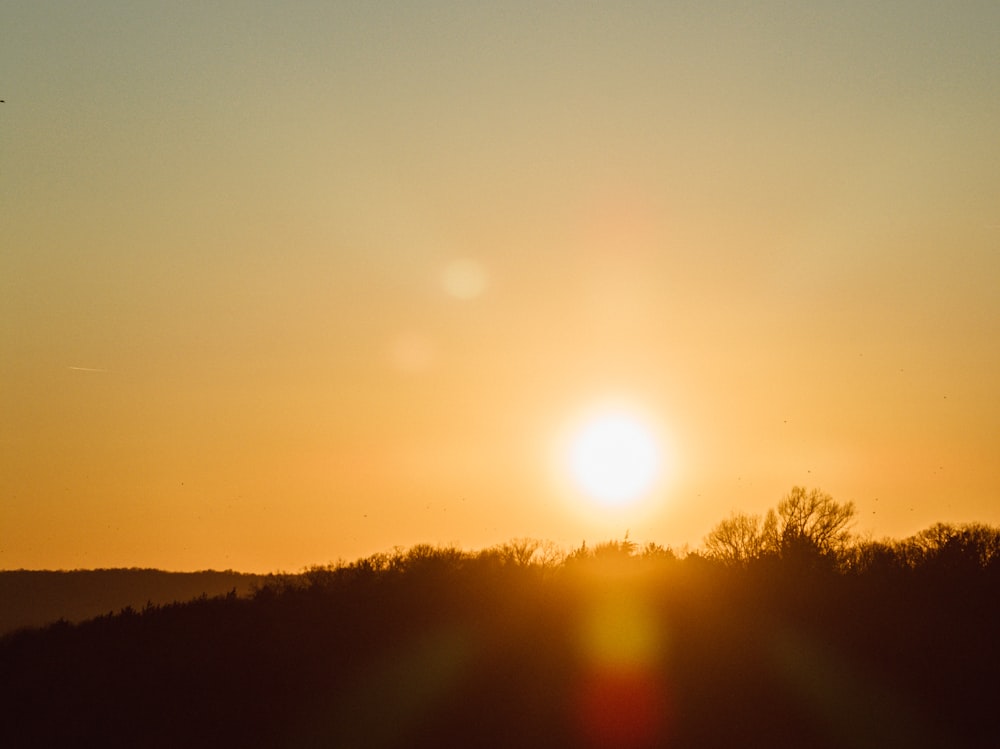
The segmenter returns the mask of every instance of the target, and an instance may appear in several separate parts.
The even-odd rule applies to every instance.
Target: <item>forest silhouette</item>
[[[127,568],[60,571],[44,570],[9,570],[0,572],[0,635],[23,628],[42,626],[60,619],[77,622],[128,607],[143,607],[149,604],[160,605],[207,596],[223,595],[232,590],[245,596],[266,579],[263,575],[241,573],[230,571],[170,572],[152,569]]]
[[[1000,693],[1000,529],[980,524],[937,524],[907,539],[878,541],[853,536],[854,506],[796,486],[764,517],[736,513],[711,530],[700,550],[680,552],[652,543],[640,545],[626,538],[563,552],[550,543],[522,538],[482,551],[421,545],[262,580],[251,595],[204,596],[189,602],[126,609],[76,624],[64,621],[0,638],[0,746],[292,747],[997,747],[1000,741],[995,715]]]

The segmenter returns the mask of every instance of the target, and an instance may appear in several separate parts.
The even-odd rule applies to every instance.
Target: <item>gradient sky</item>
[[[694,547],[731,510],[762,512],[798,483],[858,504],[860,532],[902,537],[938,521],[1000,523],[1000,8],[997,2],[497,2],[50,2],[7,0],[0,11],[0,252],[0,569],[135,566],[288,570],[426,541],[478,548],[526,535],[566,545],[623,537]],[[596,512],[568,482],[558,447],[591,409],[624,402],[654,426],[669,458],[654,493],[636,508]]]

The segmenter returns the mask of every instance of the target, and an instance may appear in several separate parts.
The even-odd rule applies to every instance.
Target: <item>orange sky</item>
[[[859,507],[858,531],[901,537],[939,520],[1000,522],[1000,6],[987,3],[681,3],[428,3],[151,4],[8,2],[0,31],[0,276],[0,569],[130,566],[288,570],[424,541],[480,547],[527,535],[568,546],[620,536],[694,547],[731,509],[762,513],[795,484],[815,486]],[[560,447],[588,412],[607,402],[624,403],[653,425],[667,458],[661,480],[637,506],[599,511],[569,482]]]

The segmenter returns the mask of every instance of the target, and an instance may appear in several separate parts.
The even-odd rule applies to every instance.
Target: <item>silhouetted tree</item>
[[[536,565],[546,568],[556,565],[562,559],[562,553],[553,542],[530,538],[515,538],[495,548],[496,552],[504,564],[512,564],[519,567],[525,567]]]
[[[668,546],[666,547],[654,542],[650,541],[641,549],[640,556],[643,560],[658,562],[671,562],[677,560],[677,556],[673,549]]]
[[[743,566],[761,556],[766,551],[765,536],[760,516],[734,512],[728,519],[722,521],[711,530],[704,540],[705,551],[707,555],[728,565]]]
[[[845,551],[851,537],[851,527],[857,510],[852,502],[838,503],[828,494],[816,489],[809,490],[796,485],[778,504],[777,511],[770,510],[764,521],[763,533],[765,546],[776,551],[783,556],[812,552],[821,555],[835,556]]]
[[[911,540],[911,544],[917,549],[922,563],[945,568],[965,569],[986,568],[993,564],[1000,564],[1000,529],[976,523],[957,526],[939,522],[915,535]]]
[[[632,557],[637,548],[637,544],[629,539],[629,534],[627,531],[622,541],[612,540],[598,544],[593,551],[594,558],[600,560],[615,560],[626,559]]]
[[[879,540],[863,539],[852,544],[846,556],[846,568],[856,574],[884,574],[889,572],[903,570],[909,567],[902,545],[890,539]]]
[[[778,504],[776,509],[770,509],[764,517],[742,513],[735,513],[715,526],[704,539],[705,552],[708,557],[732,566],[743,566],[766,555],[802,559],[825,557],[833,559],[847,550],[851,535],[850,527],[856,512],[853,503],[838,503],[829,495],[817,489],[809,490],[796,485]]]

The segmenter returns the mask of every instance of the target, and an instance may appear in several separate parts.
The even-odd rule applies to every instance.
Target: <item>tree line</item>
[[[797,486],[763,517],[734,514],[711,530],[701,549],[687,552],[624,538],[562,551],[551,543],[522,537],[481,551],[421,545],[263,579],[250,597],[231,595],[123,611],[77,624],[63,623],[0,637],[0,746],[287,747],[792,747],[996,747],[998,737],[994,717],[1000,669],[1000,534],[988,525],[936,525],[908,539],[876,541],[853,536],[854,507]]]
[[[821,490],[796,486],[762,517],[745,513],[735,513],[715,526],[704,539],[704,557],[730,566],[743,567],[769,560],[785,559],[790,561],[819,563],[844,572],[853,572],[957,565],[969,569],[993,567],[1000,563],[1000,529],[980,523],[952,524],[939,522],[912,536],[902,540],[859,538],[852,533],[857,510],[852,502],[840,503]]]
[[[228,571],[170,572],[152,569],[120,569],[64,570],[0,570],[0,635],[25,627],[37,627],[62,619],[78,622],[127,607],[143,607],[146,603],[161,604],[194,599],[204,594],[209,596],[222,595],[234,590],[240,595],[249,595],[255,586],[263,581],[263,576]]]

